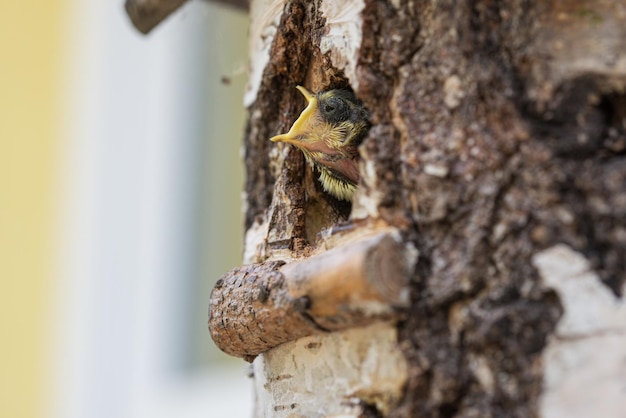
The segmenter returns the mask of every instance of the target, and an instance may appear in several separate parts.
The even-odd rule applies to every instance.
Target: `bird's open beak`
[[[300,143],[300,138],[306,135],[310,131],[311,123],[315,122],[315,117],[318,107],[318,102],[316,96],[302,86],[295,87],[300,91],[307,101],[308,105],[300,115],[291,128],[288,133],[275,136],[269,139],[273,142],[285,142],[295,144]]]

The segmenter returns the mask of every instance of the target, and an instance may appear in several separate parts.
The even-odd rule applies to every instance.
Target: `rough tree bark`
[[[305,258],[324,241],[324,230],[337,225],[384,225],[398,230],[404,243],[418,252],[411,278],[411,304],[400,321],[311,336],[275,347],[254,361],[259,416],[514,417],[619,417],[626,411],[626,307],[622,298],[626,272],[626,11],[624,1],[496,1],[316,0],[266,1],[251,1],[251,79],[246,99],[250,115],[245,139],[246,187],[246,264]],[[271,136],[286,131],[305,105],[295,87],[299,83],[314,91],[338,87],[351,87],[370,111],[372,127],[361,148],[361,180],[353,206],[339,202],[324,193],[298,150],[268,141]]]

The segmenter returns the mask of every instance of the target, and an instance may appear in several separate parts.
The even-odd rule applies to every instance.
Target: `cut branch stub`
[[[209,309],[209,328],[213,339],[218,347],[228,354],[250,360],[255,356],[280,344],[322,331],[339,330],[366,325],[378,320],[398,319],[399,311],[395,308],[408,307],[408,279],[413,260],[403,243],[391,233],[384,233],[372,237],[338,247],[306,259],[285,264],[279,260],[238,267],[225,274],[218,282],[212,292]]]
[[[316,327],[301,313],[302,303],[291,298],[286,289],[284,275],[277,269],[284,263],[273,261],[264,263],[238,267],[225,274],[216,284],[211,295],[209,309],[209,329],[214,342],[225,353],[251,361],[257,355],[286,341],[312,334]]]

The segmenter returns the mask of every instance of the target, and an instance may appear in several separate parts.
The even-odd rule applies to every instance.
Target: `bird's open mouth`
[[[295,144],[300,144],[300,138],[308,132],[310,123],[315,119],[315,115],[317,111],[318,103],[316,96],[312,93],[302,86],[295,87],[300,91],[307,101],[308,105],[302,112],[289,131],[285,134],[277,135],[269,139],[273,142],[283,142]]]

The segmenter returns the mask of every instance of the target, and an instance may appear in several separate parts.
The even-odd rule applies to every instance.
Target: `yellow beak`
[[[302,86],[295,87],[299,90],[308,102],[307,106],[294,123],[288,133],[275,136],[269,139],[273,142],[285,142],[294,144],[298,143],[300,138],[306,135],[306,133],[310,131],[311,125],[316,119],[314,115],[317,111],[318,105],[316,96]]]

